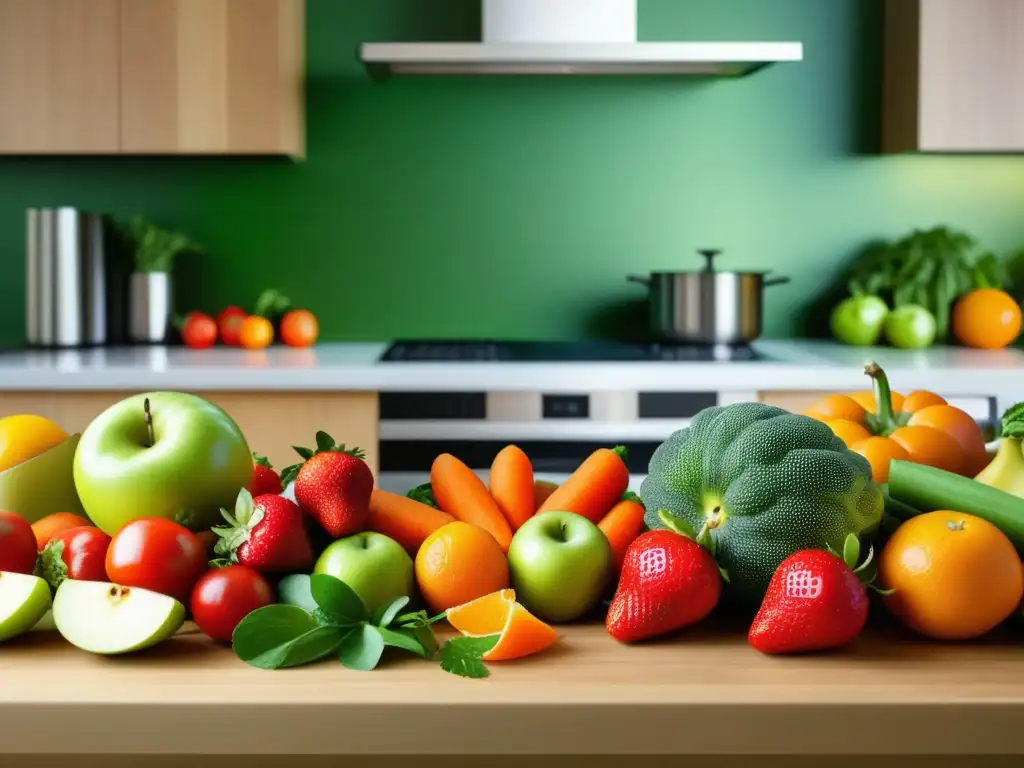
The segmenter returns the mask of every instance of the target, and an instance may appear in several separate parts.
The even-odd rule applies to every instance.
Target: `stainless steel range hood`
[[[421,43],[397,42],[364,43],[361,48],[361,59],[373,75],[674,75],[743,76],[775,62],[801,61],[804,52],[800,42],[636,42],[636,0],[483,0],[483,42]]]

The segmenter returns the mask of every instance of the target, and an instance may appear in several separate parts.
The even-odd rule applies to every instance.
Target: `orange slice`
[[[499,661],[516,659],[540,652],[555,643],[559,636],[555,629],[533,615],[515,600],[515,592],[511,588],[497,591],[450,609],[446,613],[447,621],[464,635],[474,637],[500,635],[498,643],[481,657],[486,661]]]

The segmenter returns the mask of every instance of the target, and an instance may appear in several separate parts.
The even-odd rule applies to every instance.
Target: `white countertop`
[[[1024,352],[1011,349],[990,352],[949,347],[913,352],[885,348],[863,349],[816,341],[760,341],[753,346],[765,359],[746,362],[701,362],[388,363],[377,362],[387,343],[325,343],[307,350],[276,347],[261,351],[230,349],[191,350],[183,348],[114,348],[78,351],[0,351],[0,390],[135,391],[162,389],[257,391],[541,391],[548,392],[643,391],[697,391],[742,392],[774,390],[866,389],[863,363],[873,359],[885,368],[899,391],[929,388],[946,395],[990,395],[1013,400],[1024,399]]]

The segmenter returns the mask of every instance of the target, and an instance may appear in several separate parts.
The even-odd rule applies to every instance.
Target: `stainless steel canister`
[[[131,273],[129,280],[129,334],[132,341],[141,344],[161,344],[167,342],[171,328],[173,297],[171,275],[165,272]]]

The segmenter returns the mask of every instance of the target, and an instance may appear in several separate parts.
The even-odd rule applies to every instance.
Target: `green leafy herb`
[[[233,650],[239,658],[253,666],[265,669],[275,669],[302,665],[313,662],[333,653],[342,642],[342,634],[339,628],[320,624],[312,615],[297,606],[285,605],[270,605],[256,610],[245,617],[235,629],[232,639]]]
[[[135,271],[139,273],[168,273],[172,271],[174,263],[178,255],[187,252],[202,253],[202,247],[183,234],[166,230],[140,217],[134,217],[122,226],[122,234],[132,249]]]
[[[441,666],[444,670],[457,675],[473,678],[483,678],[488,676],[489,672],[482,659],[483,654],[492,649],[497,643],[501,636],[496,634],[482,637],[459,637],[447,640],[441,648]]]
[[[341,627],[350,627],[366,621],[367,609],[358,594],[338,578],[325,574],[315,574],[310,577],[310,592],[324,618],[323,621]]]
[[[260,294],[255,303],[253,311],[254,315],[267,318],[272,319],[286,312],[291,306],[291,300],[275,289],[267,289]]]
[[[387,605],[381,606],[374,615],[373,622],[376,626],[385,627],[389,627],[398,616],[400,611],[409,603],[409,598],[404,596],[397,598]]]
[[[385,639],[377,627],[367,624],[361,624],[347,632],[338,650],[338,657],[341,664],[350,669],[362,671],[369,671],[375,669],[381,659],[385,646]]]
[[[620,501],[630,501],[634,502],[643,506],[643,502],[640,496],[631,490],[627,489],[620,498]]]
[[[409,490],[406,495],[409,498],[434,508],[439,509],[436,499],[433,493],[431,483],[425,483]]]
[[[386,646],[402,649],[411,652],[424,658],[431,658],[436,651],[437,645],[433,633],[428,630],[431,642],[425,643],[419,635],[420,628],[411,628],[395,630],[380,626],[376,627]]]
[[[297,606],[308,612],[312,613],[318,610],[318,605],[312,595],[311,588],[311,576],[306,574],[293,574],[284,577],[278,582],[277,591],[281,603]]]

